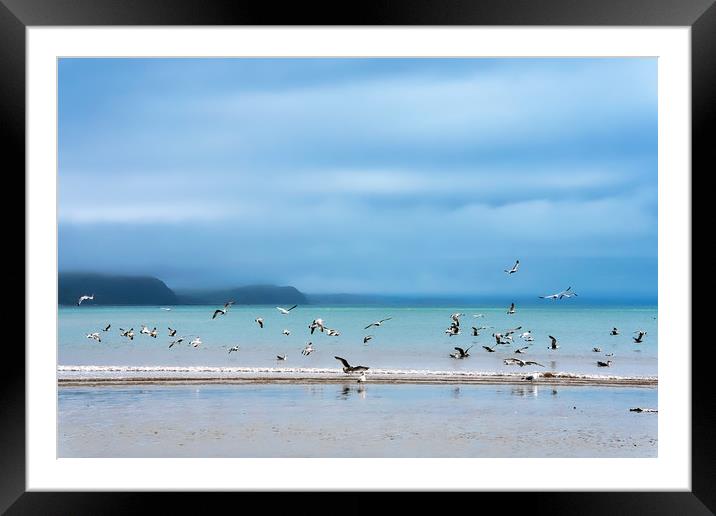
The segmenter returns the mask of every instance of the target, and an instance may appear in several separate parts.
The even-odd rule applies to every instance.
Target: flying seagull
[[[190,342],[190,343],[193,347],[197,348],[202,342],[200,338],[201,337],[197,337]]]
[[[372,323],[366,326],[364,329],[367,329],[373,326],[374,326],[378,327],[382,325],[383,322],[387,321],[392,319],[392,317],[388,317],[388,318],[383,319]]]
[[[171,329],[173,328],[168,327],[169,333],[167,334],[171,337],[174,337],[176,335],[177,331],[176,329]]]
[[[282,354],[284,355],[276,355],[276,360],[283,361],[287,360],[287,354]]]
[[[549,345],[548,349],[556,350],[560,347],[557,345],[557,339],[554,337],[550,335],[549,336],[549,337],[551,341],[550,347]]]
[[[489,352],[495,352],[495,351],[494,347],[491,347],[484,345],[482,347]]]
[[[565,297],[570,298],[568,297],[577,296],[577,294],[571,291],[571,286],[565,290],[554,294],[543,296],[538,296],[539,298],[546,299],[551,299],[555,300],[564,298]]]
[[[455,313],[451,315],[451,318],[455,325],[458,326],[459,326],[459,318],[465,314],[459,313]]]
[[[520,365],[518,366],[523,367],[526,365],[535,365],[543,367],[545,367],[545,366],[537,362],[533,361],[524,361],[520,359],[514,358],[506,358],[508,359],[504,359],[504,364],[507,365]]]
[[[265,327],[264,326],[264,322],[262,318],[260,317],[258,318],[256,318],[255,321],[260,327],[261,328]]]
[[[184,337],[180,337],[174,340],[169,344],[169,348],[173,347],[175,344],[179,344],[184,341]]]
[[[94,333],[87,334],[87,336],[86,337],[97,341],[100,342],[101,342],[100,334],[98,332],[94,332]]]
[[[368,341],[372,340],[374,336],[372,335],[368,335],[363,338],[363,343],[366,344],[368,343]]]
[[[595,347],[591,350],[594,352],[600,352],[602,351],[601,348],[597,347]]]
[[[94,298],[94,294],[90,295],[82,295],[78,300],[78,301],[77,305],[80,306],[83,301],[88,300],[93,300]]]
[[[611,360],[606,361],[608,362],[598,361],[597,362],[598,367],[610,367],[610,366],[612,362]]]
[[[314,351],[314,349],[311,342],[308,342],[306,346],[302,351],[302,353],[304,356],[308,356],[310,354]]]
[[[232,346],[234,347],[229,348],[228,353],[229,355],[232,352],[238,352],[240,348],[238,345]]]
[[[529,349],[528,345],[527,347],[522,347],[515,350],[514,353],[521,354],[525,353],[526,352],[524,351]]]
[[[514,314],[515,312],[515,303],[513,302],[507,312],[507,314]]]
[[[610,335],[613,336],[619,335],[619,331],[616,327],[612,327],[614,328],[610,331]]]
[[[133,328],[128,329],[130,330],[125,330],[122,328],[120,328],[120,332],[121,336],[129,338],[131,340],[133,340],[134,334]]]
[[[297,307],[299,305],[293,305],[293,306],[287,309],[280,307],[276,307],[276,308],[280,313],[284,315],[288,315],[290,311]]]
[[[472,327],[472,336],[476,336],[475,337],[479,336],[478,328],[473,326]]]
[[[316,328],[320,329],[321,332],[324,332],[325,327],[324,322],[323,320],[319,318],[320,319],[314,319],[312,323],[309,326],[310,331],[311,329],[311,334],[313,334]]]
[[[109,330],[111,326],[111,324],[109,324],[101,331],[105,331],[105,332],[109,331]]]
[[[647,334],[647,332],[642,330],[637,330],[639,331],[633,332],[637,334],[637,337],[632,337],[635,343],[640,343],[643,341],[643,337]]]
[[[142,324],[141,327],[140,334],[144,334],[149,335],[151,334],[151,332],[146,325]]]
[[[517,260],[516,261],[514,265],[511,269],[506,269],[503,271],[509,275],[510,275],[517,272],[519,268],[520,262],[521,261]]]
[[[469,355],[469,350],[474,346],[468,347],[470,348],[465,349],[458,347],[453,348],[458,352],[459,355],[456,358],[462,359],[467,357],[471,355]]]
[[[350,366],[346,359],[336,356],[334,358],[340,361],[343,365],[343,371],[346,373],[358,372],[362,372],[367,371],[370,367],[362,366]]]
[[[290,334],[290,331],[288,329],[284,329],[282,333],[287,336],[291,335]]]

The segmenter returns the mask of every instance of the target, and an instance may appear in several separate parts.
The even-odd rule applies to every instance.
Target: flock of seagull
[[[493,353],[497,351],[497,347],[514,345],[514,334],[528,345],[518,346],[513,350],[514,354],[525,354],[534,340],[530,330],[517,334],[523,327],[518,326],[504,331],[491,333],[496,342],[491,346],[485,345],[481,346],[486,352]],[[203,343],[198,335],[177,336],[177,330],[168,326],[168,336],[173,338],[168,345],[169,349],[190,339],[188,344],[196,349]],[[342,363],[344,373],[350,374],[359,373],[358,382],[365,382],[369,367],[361,365],[353,366],[343,357],[335,356],[334,358]],[[323,319],[316,318],[308,326],[311,336],[317,330],[329,336],[340,336],[340,332],[327,326]],[[451,322],[445,333],[451,337],[461,334],[460,319],[465,313],[454,313],[450,316]],[[546,367],[539,362],[512,357],[502,360],[505,365]],[[557,300],[578,296],[570,287],[565,290],[538,298]],[[448,355],[452,358],[460,360],[468,358],[474,345],[466,348],[454,346],[455,352]],[[235,302],[231,300],[226,302],[222,308],[217,308],[213,313],[211,319],[226,315]],[[140,333],[156,339],[159,332],[156,327],[150,329],[142,323]],[[367,324],[363,329],[378,328],[388,321],[392,320],[391,316]],[[133,340],[135,335],[134,328],[127,329],[119,328],[120,336]],[[491,326],[471,326],[471,336],[476,337],[480,335],[482,330],[491,329]],[[642,343],[647,331],[637,330],[633,339],[634,343]],[[518,272],[521,263],[518,259],[511,268],[503,270],[506,274],[511,275]],[[309,341],[301,351],[302,356],[307,356],[316,350]],[[552,350],[559,349],[557,338],[549,334],[550,343],[547,349]],[[299,305],[294,305],[288,308],[275,307],[283,315],[288,315]],[[100,331],[87,334],[87,338],[102,342]],[[78,300],[78,307],[84,301],[95,299],[93,295],[82,295]],[[612,361],[597,360],[597,367],[611,367]],[[512,302],[506,313],[513,316],[516,312],[516,304]],[[264,319],[258,316],[255,321],[259,328],[264,329]],[[619,329],[614,326],[608,335],[615,336],[620,335]],[[276,361],[287,361],[287,354],[276,355]],[[363,337],[364,345],[373,339],[375,335],[367,335]],[[239,351],[241,347],[237,345],[228,349],[228,354]],[[108,324],[101,332],[109,332],[112,324]],[[485,314],[474,314],[473,318],[482,318]],[[281,332],[287,336],[291,333],[287,328]],[[601,348],[593,347],[592,352],[601,352]],[[612,352],[605,356],[613,356]],[[162,310],[171,310],[169,307]]]

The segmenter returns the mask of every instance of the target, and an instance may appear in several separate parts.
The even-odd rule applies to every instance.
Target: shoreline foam
[[[151,384],[176,385],[187,384],[269,384],[273,383],[290,384],[330,384],[356,382],[357,376],[343,373],[340,369],[314,368],[221,367],[205,366],[92,366],[69,365],[57,367],[59,386],[89,386]],[[530,370],[511,373],[491,371],[452,371],[381,369],[368,370],[368,383],[395,384],[530,384],[654,387],[658,386],[658,378],[653,376],[636,376],[624,377],[608,375],[592,375],[563,372],[546,372]],[[531,381],[525,378],[533,375]]]

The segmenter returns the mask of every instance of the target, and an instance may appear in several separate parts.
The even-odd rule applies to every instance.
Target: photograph
[[[658,458],[659,126],[658,57],[80,57],[57,57],[57,343],[57,458]]]

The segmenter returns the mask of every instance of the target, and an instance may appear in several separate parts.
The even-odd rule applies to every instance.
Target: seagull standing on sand
[[[515,303],[513,302],[507,312],[507,314],[514,314],[515,312]]]
[[[260,327],[261,328],[265,327],[264,326],[264,322],[262,318],[260,317],[258,318],[256,318],[255,321]]]
[[[393,319],[391,318],[393,317],[389,317],[372,323],[366,326],[364,329],[367,329],[373,326],[379,327],[380,326],[386,321]]]
[[[87,336],[86,337],[97,341],[100,342],[101,342],[100,334],[98,332],[94,332],[94,333],[87,334]]]
[[[78,300],[78,301],[77,305],[80,306],[81,305],[83,301],[89,300],[93,300],[94,298],[94,294],[90,295],[82,295]]]
[[[517,260],[516,261],[514,265],[511,269],[506,269],[503,271],[509,275],[513,274],[517,272],[519,268],[520,262],[521,261]]]
[[[362,383],[366,382],[367,379],[365,371],[363,371],[357,380],[358,383]]]
[[[550,347],[549,345],[548,349],[555,350],[559,348],[558,344],[557,343],[557,339],[554,337],[550,335],[549,336],[549,337],[551,341]]]
[[[336,356],[334,358],[340,361],[344,365],[343,370],[345,373],[362,372],[366,371],[370,368],[366,366],[350,366],[346,359]]]
[[[288,315],[290,311],[297,307],[299,305],[293,305],[293,306],[287,309],[280,307],[276,307],[276,308],[280,313],[284,315]]]

